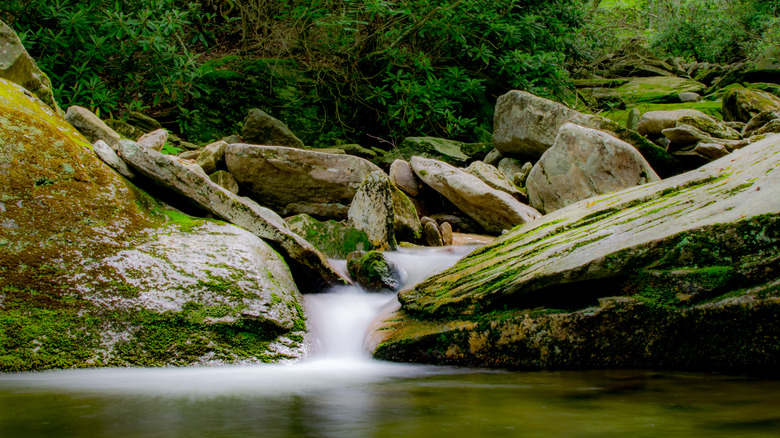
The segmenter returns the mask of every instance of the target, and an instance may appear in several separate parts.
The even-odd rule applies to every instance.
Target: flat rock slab
[[[529,206],[522,204],[506,192],[494,189],[475,176],[445,163],[420,157],[412,157],[411,166],[419,178],[425,183],[448,199],[456,206],[480,224],[486,231],[498,233],[504,230],[510,229],[517,225],[532,221],[541,217],[540,213]]]
[[[231,144],[226,147],[225,157],[227,168],[239,184],[243,193],[285,216],[316,211],[316,206],[328,206],[335,219],[345,219],[348,207],[360,186],[370,173],[382,169],[366,160],[355,156],[340,154],[331,154],[285,147],[263,146],[244,144]],[[339,205],[343,208],[334,208]]]
[[[774,135],[693,171],[661,181],[582,201],[564,208],[502,236],[493,243],[476,251],[450,269],[400,294],[399,299],[407,312],[432,315],[473,315],[504,306],[531,308],[542,304],[551,308],[569,305],[579,297],[607,294],[640,286],[648,272],[664,271],[670,282],[697,284],[689,293],[708,293],[728,278],[741,278],[745,284],[762,269],[776,269],[780,234],[780,135]],[[699,268],[710,269],[724,274],[709,286],[697,278],[708,274]],[[673,300],[685,299],[672,295]]]
[[[284,223],[266,213],[253,202],[248,202],[214,183],[206,175],[194,171],[174,159],[151,150],[138,147],[133,141],[123,140],[119,142],[122,157],[136,172],[185,197],[216,216],[241,227],[266,240],[276,249],[280,251],[290,263],[299,285],[324,285],[344,282],[343,278],[334,271],[324,255],[301,237],[289,230]]]

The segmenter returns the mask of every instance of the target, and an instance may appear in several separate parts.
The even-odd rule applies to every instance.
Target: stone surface
[[[421,231],[421,226],[415,209],[412,203],[398,188],[393,185],[388,176],[381,171],[374,171],[369,174],[359,189],[350,206],[348,214],[348,225],[365,232],[374,248],[381,250],[394,250],[401,239],[414,242],[419,238]]]
[[[641,113],[639,109],[635,107],[631,109],[631,110],[628,114],[626,125],[627,128],[634,131],[638,131],[639,121],[641,117]]]
[[[284,215],[292,215],[300,213],[312,214],[319,210],[323,213],[315,216],[322,218],[345,219],[348,208],[358,189],[370,172],[381,169],[364,159],[349,155],[329,154],[292,148],[241,144],[230,144],[226,149],[226,164],[228,169],[248,196]],[[320,206],[329,208],[323,210]]]
[[[730,140],[714,137],[703,131],[693,126],[685,124],[682,124],[674,128],[664,129],[663,134],[671,143],[669,147],[670,150],[676,150],[681,148],[681,146],[690,145],[700,142],[723,145],[730,150],[735,150],[745,146],[750,142],[747,140]]]
[[[98,157],[121,175],[132,180],[136,175],[128,168],[126,164],[106,142],[99,140],[93,144],[93,150]]]
[[[683,117],[690,117],[715,122],[713,118],[700,111],[691,109],[679,109],[677,110],[667,110],[651,111],[643,113],[638,122],[638,132],[643,135],[650,136],[655,136],[662,135],[662,130],[676,127],[678,121]]]
[[[483,161],[487,164],[497,167],[499,163],[504,157],[501,152],[494,148],[487,154]]]
[[[724,96],[722,100],[722,112],[725,120],[730,121],[736,121],[749,122],[754,116],[766,111],[780,111],[780,98],[764,91],[754,89],[738,88],[732,88]]]
[[[484,182],[490,187],[507,193],[518,199],[522,197],[521,193],[511,180],[497,169],[497,168],[480,161],[475,161],[466,168],[466,172],[477,177]]]
[[[771,121],[775,119],[780,119],[780,111],[775,111],[771,110],[769,111],[764,111],[758,114],[751,118],[749,122],[744,125],[741,131],[741,135],[744,137],[750,137],[753,133],[755,131]]]
[[[400,160],[394,160],[389,169],[389,175],[391,182],[404,192],[413,197],[418,195],[421,187],[420,182],[407,161],[398,159]]]
[[[664,77],[657,76],[653,77],[647,77],[633,78],[631,81],[616,88],[617,92],[620,96],[627,104],[648,103],[656,103],[679,102],[678,95],[681,93],[701,93],[706,90],[706,86],[700,82],[690,79],[678,77]]]
[[[445,163],[420,157],[413,157],[411,163],[412,168],[422,181],[445,197],[461,210],[481,225],[486,231],[498,233],[506,229],[510,229],[517,225],[531,221],[540,217],[540,213],[528,206],[521,203],[505,192],[493,189],[476,177]]]
[[[686,103],[693,102],[697,102],[701,101],[702,97],[700,94],[693,92],[682,92],[678,94],[678,98],[680,102]]]
[[[254,203],[250,203],[210,181],[205,175],[193,171],[176,160],[152,150],[140,148],[131,140],[120,140],[120,155],[136,173],[150,179],[156,184],[181,196],[214,215],[243,228],[265,240],[281,253],[290,264],[300,288],[304,290],[342,282],[342,278],[333,270],[324,255],[298,235],[289,230],[284,223],[258,209]]]
[[[430,218],[424,217],[422,221],[423,233],[423,241],[426,246],[437,247],[444,245],[444,240],[438,225],[434,220]]]
[[[602,132],[567,123],[560,130],[555,143],[534,166],[528,178],[526,185],[531,206],[543,213],[549,213],[587,198],[658,180],[660,179],[640,154],[630,145]]]
[[[440,226],[439,229],[441,236],[443,245],[447,246],[449,245],[453,245],[454,239],[453,230],[451,224],[447,222],[443,222]]]
[[[402,309],[384,318],[371,337],[376,357],[391,360],[518,368],[664,367],[701,369],[774,370],[780,358],[780,352],[774,339],[780,335],[780,263],[780,135],[774,135],[690,172],[661,181],[586,200],[548,215],[542,219],[518,228],[470,254],[451,268],[398,295]]]
[[[433,137],[406,137],[398,147],[398,150],[403,158],[408,161],[413,156],[420,156],[426,158],[431,158],[451,164],[460,166],[464,166],[469,162],[473,160],[482,158],[492,149],[492,145],[481,143],[465,143],[453,140]]]
[[[56,112],[61,112],[54,98],[52,85],[50,79],[39,68],[23,46],[19,37],[7,24],[0,20],[0,78],[16,83],[26,89]]]
[[[72,106],[68,108],[65,118],[65,120],[75,127],[78,131],[92,143],[102,140],[117,151],[119,139],[122,138],[93,113],[87,109],[79,106]]]
[[[214,183],[220,186],[230,192],[238,195],[239,189],[238,184],[233,176],[228,172],[223,170],[219,170],[208,175],[209,179]]]
[[[716,121],[712,121],[698,117],[682,116],[677,122],[677,126],[684,125],[690,125],[708,134],[713,137],[729,140],[741,140],[742,138],[741,134],[735,130],[723,124]]]
[[[153,118],[142,113],[135,111],[130,111],[127,115],[127,123],[135,127],[142,132],[145,133],[151,132],[162,128],[161,124]]]
[[[202,167],[205,172],[209,174],[219,170],[223,170],[226,168],[225,159],[225,152],[228,144],[224,141],[218,141],[205,146],[200,153],[197,160],[197,164]]]
[[[167,130],[163,129],[157,129],[157,130],[147,133],[143,135],[137,140],[137,144],[142,147],[148,148],[160,152],[168,139],[169,134]]]
[[[397,291],[401,285],[401,275],[397,266],[386,259],[384,255],[378,251],[372,251],[366,252],[358,251],[350,254],[347,258],[347,267],[350,274],[357,283],[366,290],[372,292]]]
[[[50,108],[11,83],[0,78],[0,204],[0,326],[4,327],[0,342],[0,373],[54,368],[179,366],[280,361],[302,356],[305,325],[301,299],[283,260],[257,237],[229,224],[192,218],[162,205],[113,171],[94,155],[87,140]]]
[[[664,150],[651,142],[638,133],[627,129],[610,120],[598,116],[582,114],[556,102],[535,96],[526,92],[514,90],[499,97],[495,108],[493,141],[495,148],[504,154],[527,158],[532,161],[538,160],[546,150],[550,148],[554,142],[560,127],[566,123],[574,123],[581,126],[606,132],[634,146],[645,158],[659,175],[664,176],[678,172],[676,160]]]
[[[284,123],[259,109],[254,108],[249,110],[247,116],[244,120],[241,136],[245,142],[253,144],[273,146],[286,146],[296,148],[303,148],[304,144]]]
[[[334,220],[320,221],[306,214],[300,214],[286,219],[289,228],[315,246],[324,254],[331,258],[346,260],[348,254],[357,251],[368,251],[374,249],[365,232],[356,229]]]
[[[137,141],[144,133],[140,130],[134,126],[124,121],[115,119],[107,119],[103,121],[110,128],[119,134],[121,137]]]

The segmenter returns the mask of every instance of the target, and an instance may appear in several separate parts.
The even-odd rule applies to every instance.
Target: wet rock
[[[376,292],[389,291],[397,291],[401,285],[401,274],[397,266],[387,260],[381,252],[375,251],[367,252],[355,252],[350,254],[347,258],[347,266],[350,274],[358,284],[368,291]]]

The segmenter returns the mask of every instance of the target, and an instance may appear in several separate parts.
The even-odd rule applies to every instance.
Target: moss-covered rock
[[[458,166],[465,166],[470,162],[476,160],[480,160],[492,150],[492,144],[488,143],[465,143],[458,141],[440,138],[430,137],[406,137],[398,147],[397,153],[400,153],[400,158],[396,155],[390,155],[385,158],[390,159],[389,164],[396,159],[401,158],[407,161],[413,156],[419,156],[434,159]]]
[[[269,361],[302,355],[301,339],[305,326],[299,294],[282,259],[259,239],[236,227],[192,218],[165,208],[97,159],[85,138],[43,103],[13,83],[0,79],[0,298],[0,372],[56,368],[135,365],[150,366]],[[208,242],[205,248],[193,248],[197,240]]]
[[[657,76],[655,77],[649,77],[633,78],[631,81],[616,88],[616,91],[623,101],[630,105],[641,103],[660,103],[679,102],[678,94],[684,92],[701,93],[705,91],[706,86],[698,81],[684,78],[674,77]]]
[[[334,220],[320,221],[306,214],[300,214],[286,219],[287,223],[291,230],[301,236],[316,247],[323,253],[329,257],[337,259],[346,259],[347,255],[356,251],[366,251],[375,249],[364,232]]]
[[[389,291],[396,291],[401,285],[401,274],[397,267],[386,259],[382,253],[378,251],[371,251],[367,252],[355,252],[350,254],[347,258],[347,267],[350,274],[355,280],[360,285],[366,290],[374,292]]]
[[[723,96],[722,105],[722,111],[724,116],[724,120],[748,122],[755,116],[766,111],[780,111],[780,99],[770,93],[755,89],[737,88],[732,88]]]
[[[0,77],[20,85],[37,97],[57,113],[63,112],[58,106],[53,95],[53,88],[50,80],[46,74],[40,70],[26,50],[17,34],[5,23],[0,20]]]
[[[488,245],[473,252],[450,269],[400,293],[401,313],[387,320],[375,334],[376,356],[389,359],[518,367],[601,367],[752,368],[771,369],[780,363],[780,348],[777,343],[780,287],[780,166],[780,136],[774,135],[694,171],[659,182],[585,200],[517,228]],[[419,327],[431,328],[444,321],[452,328],[422,332]]]

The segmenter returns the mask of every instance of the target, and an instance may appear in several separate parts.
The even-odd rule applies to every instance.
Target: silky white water
[[[63,370],[0,375],[0,384],[22,386],[29,390],[49,390],[54,388],[85,393],[102,392],[147,395],[211,397],[223,396],[292,395],[363,384],[392,378],[417,376],[456,371],[437,367],[389,363],[372,360],[362,345],[368,328],[382,308],[396,301],[395,293],[369,293],[356,286],[340,286],[324,293],[305,295],[305,306],[312,334],[310,355],[307,359],[293,364],[273,364],[238,366],[180,368],[121,368],[74,370]],[[475,247],[463,247],[404,249],[386,254],[387,258],[401,268],[404,285],[412,285],[452,265]]]

